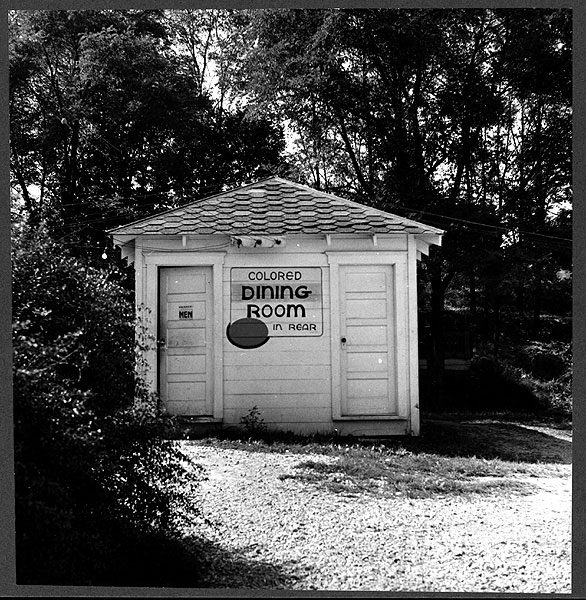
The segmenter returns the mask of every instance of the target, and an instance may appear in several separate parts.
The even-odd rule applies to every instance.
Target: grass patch
[[[495,460],[472,458],[448,458],[430,454],[414,454],[407,451],[395,452],[379,448],[364,449],[354,448],[330,462],[307,460],[296,465],[299,473],[282,475],[281,479],[293,479],[320,486],[332,492],[352,495],[367,493],[385,496],[402,496],[410,498],[423,498],[440,495],[455,494],[487,494],[499,492],[530,493],[534,487],[528,482],[519,480],[516,476],[540,476],[552,474],[548,466],[523,465]]]
[[[529,420],[521,421],[509,415],[488,413],[481,416],[459,415],[425,416],[422,420],[422,431],[419,437],[402,436],[372,439],[335,435],[331,433],[319,433],[304,436],[285,431],[267,430],[251,435],[240,429],[220,430],[212,436],[201,438],[197,442],[219,447],[261,452],[289,452],[301,454],[315,453],[336,456],[355,448],[360,449],[379,448],[393,452],[407,451],[413,454],[432,454],[441,457],[490,459],[531,464],[569,465],[572,461],[572,448],[571,441],[528,428],[524,425],[545,425],[569,431],[572,426]]]
[[[531,493],[533,487],[530,482],[531,477],[562,477],[567,475],[571,459],[571,442],[525,426],[513,420],[512,416],[488,414],[470,421],[467,415],[423,419],[422,435],[418,437],[399,437],[373,440],[324,434],[302,436],[291,433],[267,430],[256,436],[248,436],[239,430],[219,432],[218,436],[201,440],[196,443],[255,452],[289,453],[303,455],[321,455],[329,459],[319,460],[309,457],[298,464],[295,473],[281,475],[281,479],[292,479],[339,493],[353,495],[364,493],[421,498],[445,494]],[[544,423],[551,429],[552,423]]]

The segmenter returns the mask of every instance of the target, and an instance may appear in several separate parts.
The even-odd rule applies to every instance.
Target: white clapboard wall
[[[159,336],[167,326],[161,316],[165,308],[156,304],[169,302],[168,293],[161,281],[162,274],[171,273],[168,269],[204,268],[209,280],[206,297],[178,297],[171,300],[180,306],[206,302],[206,347],[180,351],[187,356],[191,353],[206,364],[206,375],[193,368],[192,381],[173,386],[179,394],[169,412],[218,421],[227,426],[236,425],[256,406],[267,425],[299,432],[315,431],[381,435],[417,431],[417,341],[415,268],[417,249],[411,235],[403,234],[392,236],[363,237],[287,236],[286,246],[267,249],[235,247],[228,238],[193,236],[186,240],[176,236],[144,236],[136,246],[134,256],[137,273],[137,303],[152,308],[150,328]],[[235,309],[231,304],[231,286],[234,282],[233,268],[240,278],[245,268],[258,269],[306,269],[314,275],[316,267],[321,270],[320,335],[274,335],[264,345],[253,349],[236,347],[226,337],[226,328]],[[177,365],[186,359],[160,360],[160,351],[152,348],[148,357],[150,368],[148,376],[153,388],[163,392],[163,404],[168,403],[168,383],[180,383],[181,373],[168,373],[168,364]],[[192,401],[183,395],[190,385],[201,392],[205,389],[205,398]],[[174,327],[184,327],[176,318]],[[186,288],[187,295],[199,293]]]

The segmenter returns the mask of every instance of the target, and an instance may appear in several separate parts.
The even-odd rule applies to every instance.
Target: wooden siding
[[[322,274],[322,336],[273,337],[263,346],[253,349],[240,349],[224,338],[224,422],[228,425],[235,425],[256,406],[265,422],[271,426],[294,430],[320,423],[332,431],[331,395],[330,317],[329,278],[326,257],[312,253],[300,253],[291,248],[277,256],[271,253],[239,252],[227,254],[224,266],[224,323],[228,323],[230,319],[230,268],[235,267],[293,269],[307,267],[320,267]]]
[[[212,313],[215,349],[212,365],[214,373],[214,418],[227,426],[236,425],[256,405],[267,426],[300,432],[338,432],[359,435],[395,435],[416,430],[419,421],[409,422],[417,396],[409,387],[416,379],[417,360],[406,358],[413,349],[413,308],[417,296],[414,281],[415,248],[406,235],[379,236],[287,236],[286,246],[271,249],[239,248],[231,244],[229,237],[209,236],[188,237],[184,240],[179,236],[151,236],[138,240],[135,253],[137,306],[144,302],[156,314],[159,268],[165,266],[213,265],[213,304]],[[398,364],[399,408],[398,415],[383,417],[340,418],[339,406],[340,398],[339,342],[336,308],[339,301],[331,299],[338,282],[331,279],[340,264],[398,264],[396,289],[400,291],[397,306],[397,338],[403,340]],[[321,336],[293,337],[274,337],[257,349],[243,349],[233,345],[226,337],[226,328],[230,319],[230,270],[235,267],[268,268],[320,268],[322,275],[323,330]],[[149,354],[151,386],[157,390],[156,349]],[[358,297],[352,299],[351,310],[360,312],[366,310]],[[177,358],[172,370],[180,369],[181,358]],[[157,322],[153,317],[152,330],[156,332]]]

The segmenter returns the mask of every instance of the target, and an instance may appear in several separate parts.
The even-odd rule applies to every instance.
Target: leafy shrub
[[[523,369],[539,379],[549,381],[563,377],[567,372],[571,370],[571,348],[570,343],[558,342],[545,342],[533,341],[523,347],[520,356],[520,365]]]
[[[121,285],[122,273],[113,266],[106,272],[74,259],[42,230],[29,231],[25,226],[13,234],[13,365],[17,539],[17,582],[31,584],[154,585],[193,584],[194,577],[187,567],[189,560],[179,543],[181,524],[174,515],[193,513],[190,496],[201,475],[195,466],[191,468],[177,447],[166,436],[173,422],[158,415],[156,401],[135,373],[135,352],[145,348],[135,346],[135,317],[131,294]],[[160,568],[161,556],[140,550],[164,542],[169,566],[174,565],[174,572]]]
[[[484,355],[473,357],[470,369],[470,390],[471,398],[470,407],[475,410],[488,411],[535,412],[540,410],[538,399],[533,393],[531,389],[522,382],[514,370],[507,364]]]
[[[240,422],[244,427],[245,431],[252,436],[264,433],[268,429],[257,406],[255,404],[248,413],[240,418]]]
[[[572,417],[572,378],[571,349],[568,343],[555,342],[547,343],[531,342],[523,347],[520,351],[504,360],[497,360],[485,355],[475,356],[472,361],[470,372],[472,400],[476,408],[482,410],[528,411],[564,417]]]

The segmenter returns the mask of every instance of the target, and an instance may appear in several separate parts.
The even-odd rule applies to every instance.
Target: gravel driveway
[[[344,496],[279,475],[295,473],[295,465],[305,460],[329,460],[326,456],[270,453],[210,447],[196,442],[187,442],[183,445],[194,461],[206,467],[209,479],[201,485],[204,516],[210,521],[197,529],[203,538],[193,537],[191,543],[207,556],[201,570],[208,575],[203,587],[220,588],[258,588],[304,590],[379,590],[479,592],[486,591],[541,593],[570,592],[571,502],[570,465],[563,477],[530,479],[535,491],[527,495],[505,493],[468,499],[457,495],[419,499],[377,497],[370,494]]]

